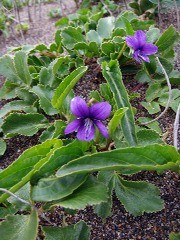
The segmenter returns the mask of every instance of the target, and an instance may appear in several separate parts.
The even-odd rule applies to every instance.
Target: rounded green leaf
[[[6,149],[6,142],[2,139],[0,139],[0,156],[1,156],[5,153]]]
[[[163,201],[160,197],[160,192],[158,188],[152,184],[142,181],[136,182],[138,181],[128,181],[121,179],[123,178],[116,177],[115,190],[116,194],[118,198],[124,206],[126,210],[135,216],[141,215],[145,212],[150,213],[162,210],[164,206]]]
[[[37,235],[38,231],[38,215],[36,211],[34,209],[30,215],[13,215],[7,216],[7,218],[3,221],[0,224],[0,226],[1,240],[13,239],[16,240],[36,240]]]
[[[25,114],[15,113],[11,113],[4,121],[2,128],[7,137],[10,137],[19,134],[27,136],[33,136],[36,132],[37,134],[38,130],[44,128],[48,126],[48,121],[43,115],[36,113]]]

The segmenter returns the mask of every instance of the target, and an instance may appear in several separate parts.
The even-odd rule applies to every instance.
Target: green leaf
[[[162,52],[166,50],[171,47],[173,47],[174,43],[179,39],[179,37],[178,33],[177,33],[175,28],[173,26],[169,26],[169,28],[167,28],[161,36],[156,43],[156,44],[158,48],[158,52]]]
[[[158,144],[162,144],[164,143],[157,132],[152,130],[146,129],[142,129],[144,130],[139,130],[137,133],[138,145],[142,145],[142,146],[158,143]]]
[[[74,190],[78,188],[86,180],[87,176],[86,174],[81,174],[77,175],[69,176],[62,178],[52,177],[48,178],[40,179],[37,186],[34,186],[31,193],[32,199],[35,201],[40,201],[44,202],[56,200],[66,197],[71,194],[72,194]]]
[[[147,102],[151,102],[152,101],[160,96],[160,91],[161,93],[162,89],[161,83],[157,82],[155,82],[151,84],[146,91],[146,93],[145,97]]]
[[[10,102],[4,105],[1,109],[0,114],[0,118],[2,118],[6,115],[11,112],[18,111],[22,111],[28,113],[37,112],[37,109],[34,107],[30,105],[26,102],[23,100],[17,100]]]
[[[5,153],[6,149],[6,142],[2,139],[0,139],[0,156],[1,156]]]
[[[44,67],[42,68],[41,69],[39,75],[39,83],[43,85],[50,85],[48,84],[54,80],[54,79],[52,75],[52,71],[49,69],[45,67]]]
[[[1,240],[13,239],[20,240],[35,240],[37,236],[38,230],[38,215],[36,211],[34,210],[33,210],[30,215],[13,215],[7,216],[7,218],[3,221],[0,224]]]
[[[99,204],[102,202],[106,202],[108,197],[107,190],[106,186],[102,183],[98,181],[97,181],[95,177],[91,176],[76,190],[72,194],[65,198],[61,200],[54,203],[53,204],[52,206],[59,205],[66,208],[75,209],[83,209],[88,205],[92,205]]]
[[[22,199],[28,201],[26,202],[31,202],[30,193],[31,188],[30,183],[28,183],[26,184],[16,192],[16,196],[20,197]],[[9,202],[15,206],[16,208],[16,209],[23,211],[29,211],[31,207],[28,204],[20,202],[18,199],[12,196],[10,196],[8,200],[8,202]]]
[[[150,145],[141,147],[130,147],[118,149],[107,152],[101,152],[81,157],[78,159],[74,160],[63,166],[58,170],[56,176],[61,177],[66,176],[77,173],[85,173],[99,171],[101,170],[106,171],[113,170],[120,171],[125,169],[141,171],[144,170],[160,170],[171,169],[178,170],[178,163],[180,159],[180,155],[173,146],[166,145],[162,145],[154,144]]]
[[[49,158],[56,148],[58,148],[62,146],[62,141],[60,140],[55,139],[44,142],[43,144],[37,145],[23,152],[23,154],[15,161],[5,169],[4,170],[0,172],[0,187],[8,189],[12,192],[16,192],[22,187],[31,179],[32,175],[42,167],[49,159]],[[10,196],[7,194],[3,194],[0,198],[0,202],[2,202]]]
[[[84,74],[87,70],[87,67],[80,67],[75,70],[63,80],[55,91],[54,95],[52,99],[52,104],[54,108],[60,109],[62,106],[63,102],[67,96],[68,94],[75,85]]]
[[[150,123],[145,126],[147,127],[157,132],[157,133],[162,134],[162,131],[159,125],[159,122],[157,121]],[[140,117],[139,119],[138,117],[138,121],[141,123],[144,123],[148,122],[152,120],[152,118],[144,117]]]
[[[84,221],[80,221],[74,225],[70,225],[65,227],[44,227],[42,228],[45,235],[45,240],[89,240],[90,238],[90,230],[88,226],[86,225]]]
[[[172,89],[172,95],[171,99],[170,106],[173,110],[174,111],[176,112],[178,108],[180,101],[180,90],[178,89]],[[169,95],[169,93],[167,92],[165,93],[164,93],[159,97],[158,102],[161,105],[165,107],[167,103]]]
[[[4,218],[8,215],[12,215],[16,213],[17,212],[17,208],[15,208],[12,204],[6,203],[6,206],[2,207],[0,207],[0,218],[2,219],[6,219]]]
[[[102,51],[105,55],[110,56],[111,53],[115,52],[115,44],[111,41],[107,41],[109,42],[103,42],[101,46]]]
[[[13,82],[16,83],[20,81],[21,81],[18,75],[17,74],[12,58],[8,55],[4,55],[4,56],[0,58],[0,74],[7,78],[9,78],[7,79]]]
[[[132,26],[128,19],[124,16],[119,16],[121,17],[117,18],[116,23],[116,28],[120,28],[125,30],[127,35],[133,35],[134,33],[133,27]]]
[[[159,104],[157,102],[153,101],[149,102],[141,102],[141,105],[145,108],[146,108],[149,113],[149,114],[153,114],[157,113],[161,110]]]
[[[140,83],[146,83],[151,81],[151,78],[150,77],[144,69],[140,69],[142,70],[139,70],[135,77],[136,80]]]
[[[180,238],[180,233],[177,233],[171,232],[169,236],[169,240],[179,240]]]
[[[75,140],[75,141],[65,146],[63,146],[55,151],[54,152],[39,170],[39,171],[35,173],[32,177],[31,182],[32,185],[37,184],[37,182],[40,178],[47,177],[55,173],[56,170],[66,164],[70,161],[80,157],[83,156],[88,147],[88,143],[86,142],[82,142]]]
[[[99,215],[103,220],[105,219],[111,215],[112,201],[112,196],[115,182],[114,179],[114,172],[104,171],[102,171],[98,173],[98,180],[105,184],[107,186],[108,190],[109,197],[108,198],[107,202],[103,202],[95,206],[94,209],[95,213]]]
[[[34,86],[31,91],[36,94],[39,98],[40,107],[43,109],[46,114],[50,115],[54,115],[58,113],[56,109],[54,109],[51,103],[51,102],[54,92],[55,91],[48,86],[40,85],[36,85],[38,86]]]
[[[146,34],[147,37],[147,41],[151,43],[155,42],[160,36],[160,29],[152,27],[152,28],[149,29]]]
[[[180,72],[177,70],[173,70],[169,75],[170,80],[171,84],[178,85],[180,85]]]
[[[137,144],[136,134],[135,131],[135,127],[134,118],[131,106],[129,101],[127,92],[122,80],[122,75],[120,70],[119,65],[117,60],[111,60],[109,63],[105,62],[102,63],[103,75],[107,81],[110,87],[113,94],[114,99],[118,108],[122,108],[127,107],[128,109],[125,113],[121,121],[121,125],[125,139],[130,146],[133,146]]]
[[[126,17],[121,17],[121,19],[123,23],[124,27],[122,28],[126,30],[127,35],[133,35],[134,33],[134,32],[133,28],[131,24],[128,20],[129,19],[124,18]]]
[[[37,97],[35,95],[31,93],[29,89],[23,88],[17,88],[16,91],[16,93],[18,97],[19,98],[25,102],[30,105],[33,105],[34,103],[37,99]]]
[[[102,38],[95,30],[89,30],[91,31],[87,32],[86,36],[88,41],[90,42],[94,42],[98,44],[96,45],[100,45],[101,44],[103,39]]]
[[[162,210],[164,206],[163,205],[163,201],[160,197],[160,192],[158,188],[152,184],[142,181],[136,182],[138,181],[126,181],[119,177],[116,178],[115,187],[115,192],[118,198],[124,206],[126,210],[135,216],[141,215],[145,212],[150,213]]]
[[[113,134],[120,123],[121,120],[125,113],[128,109],[129,108],[124,108],[126,107],[122,108],[121,108],[117,110],[116,111],[113,116],[109,123],[108,124],[109,133],[112,138]]]
[[[75,28],[70,26],[65,28],[64,28],[61,33],[62,41],[63,45],[68,49],[70,50],[73,49],[75,44],[81,42],[85,42],[84,36],[83,36],[81,28]]]
[[[115,25],[115,18],[111,16],[112,17],[108,17],[102,18],[98,21],[97,30],[97,32],[100,37],[104,39],[104,38],[107,39],[111,37],[113,29],[114,29]]]
[[[31,75],[30,75],[27,63],[27,59],[28,57],[26,53],[27,52],[22,51],[18,51],[18,53],[17,51],[14,57],[14,62],[16,70],[17,73],[22,82],[26,83],[24,84],[30,85],[32,81]]]
[[[39,140],[41,143],[49,139],[53,139],[53,137],[55,129],[54,125],[51,125],[51,126],[44,130],[41,135],[39,139]]]
[[[2,128],[7,137],[10,137],[19,134],[27,136],[32,136],[36,133],[37,133],[39,129],[44,128],[48,126],[48,122],[46,118],[43,115],[36,113],[23,114],[17,113],[11,113],[5,120],[2,126]]]
[[[6,80],[4,84],[0,90],[0,99],[8,99],[15,98],[16,96],[16,89],[18,85],[8,80]]]

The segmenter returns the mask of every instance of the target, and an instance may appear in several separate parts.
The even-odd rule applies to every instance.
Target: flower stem
[[[0,188],[0,191],[4,192],[14,197],[19,200],[19,201],[28,205],[34,208],[34,206],[29,202],[19,197],[13,193],[6,189],[2,188]]]
[[[124,44],[118,55],[117,59],[119,60],[121,57],[127,46],[125,41]]]
[[[161,118],[167,111],[169,107],[171,100],[172,96],[172,92],[171,85],[170,81],[165,69],[161,63],[158,57],[156,57],[156,59],[158,63],[161,68],[164,75],[165,76],[168,87],[169,92],[168,90],[169,95],[168,100],[165,107],[164,111],[162,112],[161,113],[159,116],[152,120],[144,123],[141,123],[141,125],[146,125],[150,123],[154,122]]]
[[[174,147],[178,150],[178,131],[179,125],[180,111],[180,104],[179,104],[176,115],[174,123],[173,134],[173,143]]]
[[[104,6],[107,11],[108,13],[109,11],[110,16],[113,16],[113,14],[109,8],[108,7],[103,0],[101,0],[99,1],[103,4],[101,5],[105,5]]]

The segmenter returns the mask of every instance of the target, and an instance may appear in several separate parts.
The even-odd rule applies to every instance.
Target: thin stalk
[[[164,111],[157,117],[154,119],[150,121],[145,123],[141,123],[141,125],[146,125],[150,123],[154,122],[161,118],[167,111],[169,107],[171,100],[172,96],[172,92],[171,85],[170,81],[165,69],[161,63],[158,57],[156,57],[156,59],[158,63],[161,68],[164,75],[165,76],[168,87],[168,94],[169,94],[167,103],[166,104]]]
[[[177,0],[172,0],[174,1],[175,11],[176,9],[177,21],[177,30],[180,31],[180,19],[178,7],[176,1]]]
[[[106,4],[105,4],[103,0],[100,0],[100,1],[104,6],[109,13],[111,17],[112,15],[113,17],[113,14]]]
[[[25,44],[25,40],[23,32],[21,26],[22,26],[21,23],[20,15],[19,10],[17,6],[16,0],[14,0],[14,6],[16,13],[17,11],[17,16],[18,22],[20,26],[20,33],[23,41]]]
[[[39,0],[39,19],[41,19],[41,0]]]
[[[31,1],[27,0],[27,4],[28,14],[29,22],[32,22],[31,14],[30,9],[30,2]]]
[[[161,19],[161,15],[160,11],[161,5],[160,4],[160,0],[158,0],[158,18],[159,22],[158,20],[159,24],[159,28],[161,31],[161,25],[162,27],[161,21],[162,23]]]
[[[63,9],[63,5],[62,0],[59,0],[60,12],[62,15],[63,16],[65,16]]]
[[[36,17],[36,0],[34,0],[34,14]]]
[[[2,188],[0,188],[0,191],[4,192],[12,196],[17,199],[21,202],[26,204],[32,207],[34,207],[31,203],[19,197],[13,193],[6,189]]]
[[[178,133],[179,125],[180,111],[180,104],[179,104],[176,115],[174,123],[173,134],[173,143],[174,147],[178,150]]]
[[[118,55],[117,59],[119,60],[121,57],[127,46],[125,41],[124,44]]]
[[[46,217],[44,213],[40,213],[39,215],[50,224],[54,226],[58,226],[56,224],[52,222]]]
[[[126,0],[124,0],[124,4],[127,11],[128,10],[128,6]]]

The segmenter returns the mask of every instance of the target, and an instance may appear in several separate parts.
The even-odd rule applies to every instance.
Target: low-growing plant
[[[23,33],[27,33],[27,32],[29,29],[29,24],[27,23],[21,23],[16,25],[16,29],[17,33],[20,33],[20,31],[23,31]]]
[[[1,8],[0,11],[0,35],[1,33],[4,34],[5,37],[8,37],[9,35],[9,31],[10,25],[12,22],[14,17],[11,15],[6,14],[6,10],[3,8]]]
[[[44,213],[57,207],[63,207],[65,211],[83,209],[88,205],[94,205],[94,211],[104,220],[111,214],[113,192],[129,213],[135,216],[160,211],[164,206],[159,189],[154,185],[145,181],[127,181],[125,177],[142,171],[156,171],[160,173],[166,170],[178,171],[180,156],[176,148],[165,143],[162,138],[162,133],[157,122],[148,123],[148,119],[142,118],[135,121],[135,112],[131,104],[132,95],[127,91],[123,81],[123,75],[130,72],[134,74],[139,82],[149,84],[146,94],[146,100],[151,103],[155,101],[160,105],[165,106],[165,111],[170,106],[175,112],[180,90],[177,89],[176,98],[172,97],[171,88],[167,88],[172,82],[178,84],[179,77],[171,62],[174,58],[174,52],[173,48],[180,36],[171,25],[163,34],[154,26],[152,21],[141,21],[134,13],[127,11],[116,17],[102,17],[103,13],[86,9],[82,9],[75,14],[60,19],[57,23],[58,30],[55,35],[55,41],[49,46],[42,44],[35,46],[24,46],[12,49],[14,55],[10,54],[0,57],[0,72],[6,79],[0,93],[0,98],[10,100],[0,111],[1,132],[4,138],[0,142],[0,154],[2,155],[6,148],[4,140],[17,135],[34,136],[40,129],[42,132],[39,139],[39,144],[26,150],[7,168],[0,172],[0,200],[2,204],[0,208],[0,215],[3,220],[0,226],[1,237],[4,240],[18,234],[19,239],[35,239],[38,234],[38,222],[40,218],[44,218]],[[46,239],[61,239],[61,235],[66,239],[90,239],[90,228],[82,221],[74,225],[64,227],[40,226]],[[90,92],[87,102],[80,96],[75,96],[74,89],[75,85],[86,73],[92,59],[97,59],[97,68],[104,81],[97,90]],[[26,211],[26,215],[19,215],[21,210]],[[169,89],[171,94],[166,95]],[[12,231],[6,231],[11,227]]]
[[[62,16],[62,13],[61,9],[51,9],[48,14],[49,17],[52,18],[57,18]]]
[[[134,0],[134,1],[129,3],[129,5],[134,11],[138,16],[144,15],[145,18],[154,18],[158,13],[158,4],[160,7],[159,11],[163,12],[167,12],[173,7],[175,7],[173,1],[171,0]]]

